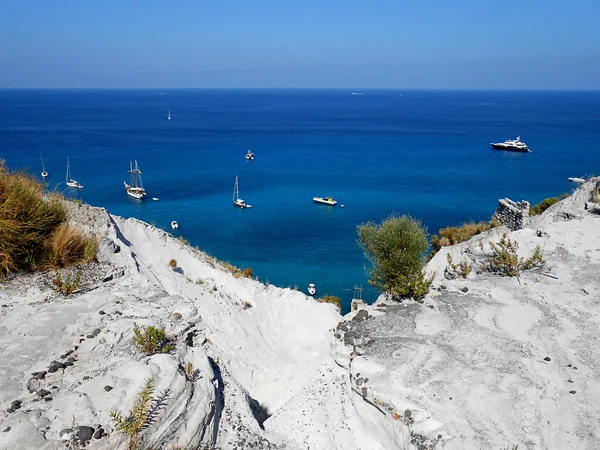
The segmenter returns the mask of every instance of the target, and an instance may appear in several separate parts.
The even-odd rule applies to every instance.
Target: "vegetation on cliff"
[[[393,214],[380,224],[369,222],[358,226],[359,244],[364,252],[365,256],[371,263],[372,267],[369,272],[370,279],[369,283],[394,299],[411,298],[421,298],[428,292],[432,279],[426,278],[422,271],[425,262],[424,256],[429,246],[427,231],[420,221],[406,215],[400,216]]]
[[[70,265],[94,260],[99,242],[95,236],[87,236],[79,229],[67,224],[67,214],[63,197],[57,194],[46,194],[43,185],[30,175],[24,172],[10,172],[6,169],[4,161],[0,159],[0,274],[4,275],[24,270],[37,270]]]

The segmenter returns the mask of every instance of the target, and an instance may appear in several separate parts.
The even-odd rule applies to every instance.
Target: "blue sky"
[[[392,0],[354,1],[350,0],[256,1],[78,0],[0,0],[0,87],[60,87],[265,88],[320,88],[565,89],[600,89],[600,0],[438,0],[412,1]]]

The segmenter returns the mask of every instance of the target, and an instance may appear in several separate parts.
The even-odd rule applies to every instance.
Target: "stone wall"
[[[524,200],[519,202],[515,202],[507,198],[503,199],[500,199],[495,213],[493,217],[498,220],[501,224],[513,231],[522,229],[524,225],[524,218],[529,217],[530,203]]]

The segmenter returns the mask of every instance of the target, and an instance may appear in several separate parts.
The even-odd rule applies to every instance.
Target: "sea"
[[[317,286],[316,296],[333,295],[341,298],[343,311],[348,311],[352,297],[360,295],[370,303],[379,293],[368,284],[368,262],[357,243],[357,226],[370,221],[379,222],[396,212],[419,219],[432,235],[443,227],[490,219],[500,198],[538,202],[545,198],[573,191],[577,186],[566,178],[600,174],[600,91],[453,91],[321,89],[317,90],[244,89],[176,90],[105,90],[0,89],[0,94],[0,156],[11,170],[25,169],[39,177],[43,166],[49,173],[48,188],[121,216],[141,219],[186,240],[219,259],[243,268],[249,267],[261,281],[306,292],[309,282]],[[122,183],[129,180],[129,163],[137,159],[149,197],[144,202],[127,197]],[[489,144],[519,137],[534,151],[526,154],[492,150]],[[65,187],[66,159],[70,157],[71,175],[85,186],[81,191]],[[242,210],[233,206],[232,197],[236,175],[241,197],[254,207]],[[313,204],[314,196],[333,196],[339,203],[335,207]],[[247,162],[244,155],[250,148],[256,159]],[[179,230],[170,229],[173,219],[180,224]]]

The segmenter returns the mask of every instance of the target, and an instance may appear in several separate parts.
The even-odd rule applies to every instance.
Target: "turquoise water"
[[[341,90],[0,90],[0,154],[11,168],[28,168],[38,175],[41,171],[39,152],[43,152],[50,187],[124,217],[136,217],[170,231],[170,221],[177,220],[181,227],[176,233],[216,257],[242,267],[251,267],[258,278],[280,286],[296,286],[305,291],[308,283],[316,283],[319,295],[338,295],[347,310],[356,283],[365,287],[364,297],[372,301],[378,294],[368,286],[364,268],[365,260],[356,242],[356,226],[368,220],[381,221],[393,211],[421,218],[432,234],[444,226],[491,218],[499,198],[527,199],[533,203],[575,188],[566,178],[600,172],[600,92],[365,91],[360,96]],[[122,182],[128,180],[129,161],[137,158],[149,196],[161,201],[137,201],[126,196]],[[519,136],[535,151],[529,155],[490,150],[489,143]],[[233,207],[231,200],[236,174],[239,178],[240,194],[254,208],[243,210]],[[86,186],[79,192],[64,187],[67,156],[71,159],[72,176]],[[332,195],[340,202],[335,208],[312,203],[312,197]],[[255,160],[248,162],[243,158],[248,148],[255,152]],[[169,109],[173,120],[166,120]]]

